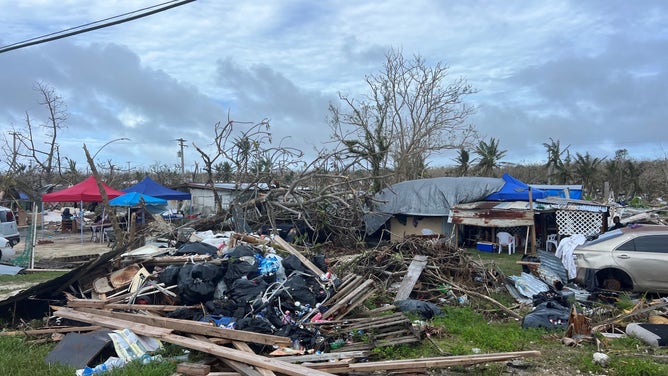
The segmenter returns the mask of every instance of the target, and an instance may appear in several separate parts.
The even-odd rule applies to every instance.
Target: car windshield
[[[621,236],[623,233],[620,228],[615,230],[609,231],[604,233],[600,235],[595,239],[586,242],[585,245],[593,245],[606,240],[615,238],[616,237]]]

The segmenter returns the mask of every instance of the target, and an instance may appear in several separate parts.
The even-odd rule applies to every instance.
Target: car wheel
[[[597,274],[598,286],[603,289],[607,290],[616,291],[631,291],[633,288],[633,283],[630,277],[625,273],[621,271],[613,269],[609,269],[601,271]]]
[[[603,289],[615,291],[620,291],[622,286],[620,281],[613,277],[611,278],[607,278],[603,280],[601,286]]]

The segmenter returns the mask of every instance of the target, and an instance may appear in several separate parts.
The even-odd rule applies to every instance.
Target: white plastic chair
[[[497,232],[497,237],[499,245],[499,255],[502,251],[505,245],[508,249],[508,253],[509,255],[515,252],[515,237],[509,233],[507,232],[499,232],[498,234]]]
[[[550,252],[550,244],[554,245],[555,251],[556,251],[558,247],[557,234],[550,234],[547,236],[546,247],[546,251]]]

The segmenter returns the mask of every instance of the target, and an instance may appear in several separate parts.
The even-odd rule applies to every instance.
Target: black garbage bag
[[[320,334],[313,328],[309,329],[295,325],[285,325],[280,327],[276,333],[276,335],[287,337],[289,337],[293,342],[297,341],[302,347],[308,350],[315,348],[317,338]]]
[[[230,290],[227,295],[236,305],[236,311],[231,315],[239,319],[251,311],[256,304],[257,301],[259,301],[269,285],[261,278],[257,278],[250,280],[243,278],[241,278],[234,281]]]
[[[288,304],[292,303],[299,302],[301,306],[307,305],[314,307],[319,302],[316,298],[317,292],[320,290],[313,291],[320,288],[316,283],[315,287],[313,283],[313,278],[306,278],[298,273],[289,277],[284,284],[284,290],[281,295],[282,299]],[[289,309],[294,310],[294,305]]]
[[[551,330],[554,329],[566,329],[568,326],[570,308],[564,306],[553,300],[549,300],[539,304],[529,313],[522,319],[522,328],[543,328]]]
[[[228,265],[224,277],[225,281],[228,285],[232,284],[234,280],[244,277],[251,280],[260,274],[258,260],[257,256],[261,253],[256,248],[246,245],[241,245],[233,248],[226,256],[228,259]]]
[[[243,318],[237,321],[237,329],[242,330],[248,331],[256,333],[267,334],[274,334],[274,328],[271,323],[267,320],[263,318],[259,317],[246,317],[248,318]]]
[[[178,277],[181,266],[177,265],[169,265],[158,274],[157,279],[158,283],[163,283],[167,286],[171,286],[178,283]]]
[[[238,307],[237,303],[234,300],[225,298],[226,299],[214,299],[206,302],[205,305],[206,311],[214,315],[219,315],[233,317],[237,317],[233,315],[237,311]]]
[[[185,243],[178,248],[175,252],[176,255],[199,254],[207,254],[213,256],[217,256],[217,247],[207,243],[197,242],[188,242],[190,243]]]
[[[403,312],[413,313],[420,315],[424,319],[429,320],[435,316],[439,316],[443,314],[439,307],[432,303],[418,300],[410,299],[395,301],[394,304],[397,308]]]
[[[194,278],[198,278],[203,280],[212,281],[217,283],[223,275],[223,269],[218,265],[210,263],[203,263],[201,264],[195,264],[191,271],[191,276]]]
[[[292,272],[296,271],[301,272],[306,274],[307,270],[302,263],[296,256],[292,255],[288,255],[287,257],[283,258],[282,263],[285,270],[286,275],[290,275]]]
[[[176,319],[193,320],[198,321],[203,315],[201,309],[180,308],[171,312],[167,313],[166,317]]]
[[[178,287],[179,295],[182,304],[194,304],[208,301],[212,299],[215,291],[216,285],[221,276],[222,271],[218,265],[210,264],[186,264],[180,268],[178,280]]]
[[[326,273],[329,267],[327,257],[323,254],[320,254],[313,256],[312,260],[315,266],[319,268],[322,271]]]

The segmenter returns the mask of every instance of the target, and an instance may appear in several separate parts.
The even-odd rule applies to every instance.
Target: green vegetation
[[[599,350],[594,342],[584,342],[577,347],[567,347],[559,340],[562,333],[549,332],[542,329],[522,329],[519,321],[491,321],[470,307],[447,306],[443,308],[445,315],[432,319],[427,330],[432,333],[431,337],[432,341],[424,341],[419,345],[401,345],[374,349],[376,357],[384,360],[442,356],[447,355],[468,355],[478,353],[489,353],[537,350],[542,352],[542,357],[524,359],[522,363],[532,365],[527,374],[541,374],[548,370],[552,373],[559,370],[569,375],[578,371],[591,374],[622,375],[668,375],[668,365],[653,361],[649,356],[653,354],[667,354],[666,350],[651,349],[635,338],[624,338],[602,341],[603,345],[600,351],[610,356],[610,364],[606,367],[593,363],[593,354]],[[474,366],[475,374],[488,375],[496,375],[507,374],[506,366],[503,362]],[[464,367],[455,367],[462,371]]]
[[[34,284],[38,284],[58,277],[65,272],[49,272],[45,272],[10,275],[0,275],[0,294],[3,294],[15,291],[17,285],[25,286]]]
[[[32,376],[36,375],[65,376],[71,376],[75,374],[75,369],[71,367],[58,364],[50,365],[43,361],[55,345],[50,343],[36,344],[32,344],[23,337],[19,336],[0,336],[0,368],[3,376]],[[104,374],[111,376],[134,376],[138,375],[147,376],[162,376],[174,373],[176,369],[176,363],[171,361],[153,362],[144,365],[136,361],[128,364],[121,368],[114,369]]]

